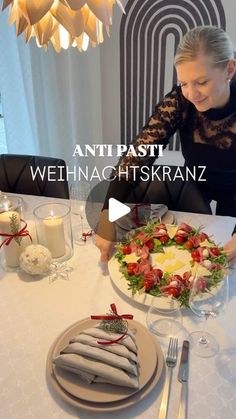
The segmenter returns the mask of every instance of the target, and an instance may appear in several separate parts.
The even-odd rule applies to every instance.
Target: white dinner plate
[[[69,343],[70,339],[76,335],[84,329],[96,325],[95,321],[88,319],[84,319],[71,326],[60,335],[53,344],[49,352],[47,360],[47,376],[57,393],[65,400],[71,404],[93,411],[120,409],[136,402],[150,391],[159,379],[163,366],[163,357],[160,346],[154,340],[152,336],[144,326],[133,320],[129,322],[129,328],[136,333],[136,340],[138,348],[138,361],[140,365],[140,387],[138,390],[107,384],[88,384],[84,382],[75,374],[73,374],[54,366],[51,360]]]

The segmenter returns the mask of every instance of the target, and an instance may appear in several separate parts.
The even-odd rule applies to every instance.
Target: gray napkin
[[[93,347],[79,342],[75,342],[68,345],[62,352],[65,353],[72,353],[84,356],[85,357],[89,357],[90,359],[94,359],[102,362],[109,365],[114,366],[137,376],[138,372],[136,363],[124,357],[118,355],[114,353],[105,351],[102,347]],[[100,346],[106,346],[105,344]],[[111,346],[113,345],[108,345]]]
[[[88,383],[99,382],[134,388],[138,388],[139,384],[138,374],[139,375],[137,359],[137,348],[134,334],[128,329],[127,334],[119,343],[106,345],[98,344],[97,341],[110,341],[119,338],[121,334],[113,333],[109,333],[98,327],[92,327],[85,330],[80,334],[71,339],[69,343],[61,352],[61,354],[54,358],[53,362],[56,366],[76,374],[81,378]]]
[[[138,388],[139,384],[138,377],[134,375],[128,373],[123,370],[104,363],[99,361],[95,360],[76,354],[63,354],[53,359],[53,363],[57,366],[74,373],[77,373],[82,378],[81,372],[88,374],[90,374],[93,382],[99,377],[103,382],[121,386],[129,387],[134,388]]]
[[[131,351],[125,346],[122,343],[122,341],[116,344],[108,345],[102,345],[97,343],[97,338],[82,333],[77,336],[72,339],[71,339],[70,343],[79,342],[94,347],[99,347],[103,349],[105,351],[111,352],[118,355],[122,356],[136,363],[137,363],[137,355]],[[99,338],[99,341],[106,341],[106,339]]]
[[[109,333],[98,327],[93,327],[88,329],[83,330],[83,334],[87,335],[92,336],[98,340],[103,339],[107,341],[118,339],[121,335],[117,333]],[[128,349],[136,354],[137,352],[137,347],[135,342],[135,338],[133,334],[129,329],[126,336],[121,340],[120,339],[120,344],[125,346]]]

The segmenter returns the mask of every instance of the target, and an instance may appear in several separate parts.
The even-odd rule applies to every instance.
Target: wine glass
[[[73,231],[73,238],[76,244],[84,244],[85,242],[83,239],[83,234],[87,228],[85,208],[86,191],[84,189],[84,185],[73,183],[69,187],[70,197],[70,203],[72,219]]]
[[[179,301],[171,296],[164,295],[155,296],[153,297],[147,314],[146,321],[148,327],[151,332],[160,336],[164,337],[168,337],[176,335],[182,327],[182,315],[180,307]]]
[[[212,286],[212,279],[205,276],[196,275],[194,278],[190,292],[189,303],[191,310],[200,317],[205,318],[203,329],[200,331],[191,332],[190,336],[191,346],[196,354],[202,357],[210,357],[216,355],[219,350],[219,344],[213,335],[205,331],[206,327],[206,322],[209,317],[214,318],[225,311],[228,301],[228,277],[226,274],[220,281],[220,278],[216,285]]]

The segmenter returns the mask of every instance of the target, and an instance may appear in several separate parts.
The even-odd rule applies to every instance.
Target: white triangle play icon
[[[108,218],[110,222],[113,222],[117,220],[130,212],[131,208],[126,205],[122,203],[114,198],[109,198],[108,214]]]

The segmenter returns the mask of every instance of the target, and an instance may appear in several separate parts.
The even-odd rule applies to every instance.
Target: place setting
[[[129,407],[142,400],[153,390],[160,379],[163,370],[164,360],[161,348],[158,342],[143,325],[135,320],[132,314],[119,314],[116,305],[112,303],[108,314],[96,314],[79,321],[61,333],[51,347],[47,359],[47,378],[50,386],[69,404],[91,411],[105,412],[116,411]]]

